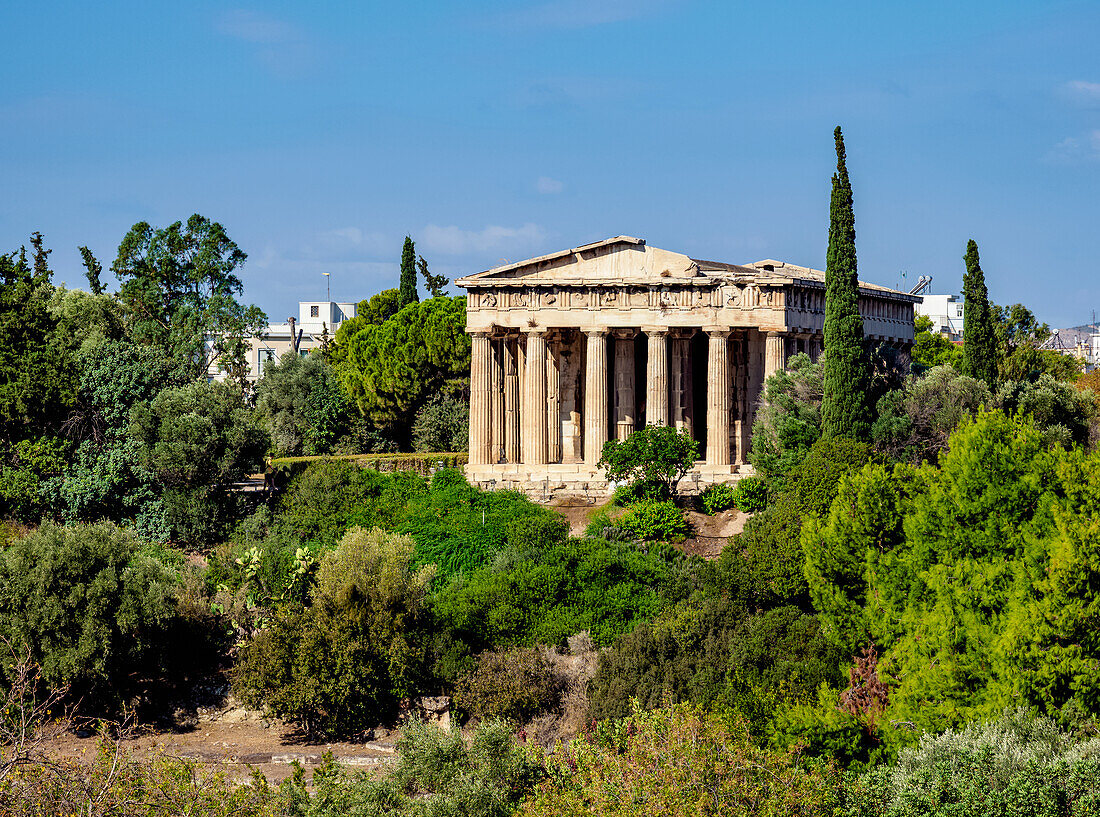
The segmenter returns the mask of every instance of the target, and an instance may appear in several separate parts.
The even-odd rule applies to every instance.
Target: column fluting
[[[531,331],[526,333],[524,411],[521,420],[523,427],[523,438],[522,455],[524,464],[542,465],[548,462],[547,395],[547,360],[546,337],[544,331]]]
[[[728,466],[730,462],[730,382],[728,352],[729,329],[707,330],[708,339],[707,426],[706,460],[707,466]]]
[[[669,425],[669,364],[667,344],[668,330],[660,329],[645,329],[648,342],[646,405],[646,424]]]
[[[606,331],[601,330],[586,332],[586,359],[584,409],[584,459],[586,464],[595,467],[602,454],[602,450],[608,436],[608,420],[609,408]]]
[[[471,361],[469,443],[469,460],[472,465],[484,465],[490,462],[491,435],[490,420],[489,376],[491,349],[488,335],[484,332],[474,332],[471,338]]]

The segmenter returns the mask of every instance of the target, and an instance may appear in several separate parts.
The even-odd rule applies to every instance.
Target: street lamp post
[[[331,279],[330,276],[330,272],[325,272],[321,273],[326,277],[326,293],[327,301],[331,304],[331,290],[330,283]]]

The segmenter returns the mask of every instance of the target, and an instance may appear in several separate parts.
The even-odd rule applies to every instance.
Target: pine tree
[[[418,302],[416,256],[414,243],[410,237],[406,236],[404,243],[400,270],[399,305],[402,308],[408,304]]]
[[[964,307],[963,358],[962,365],[963,373],[980,380],[992,387],[996,376],[997,364],[996,341],[984,273],[981,268],[977,244],[972,238],[968,243],[965,256],[966,270],[963,280]]]
[[[838,125],[834,133],[837,158],[837,172],[833,175],[826,273],[826,296],[824,330],[824,394],[821,413],[823,434],[827,437],[843,436],[855,439],[865,439],[869,436],[870,420],[867,403],[869,382],[869,363],[864,347],[863,321],[859,309],[853,197],[845,160],[845,150],[841,129]]]

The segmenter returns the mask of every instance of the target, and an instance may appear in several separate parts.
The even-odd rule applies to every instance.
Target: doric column
[[[626,440],[636,428],[634,330],[617,330],[615,334],[615,351],[614,366],[616,437],[620,440]]]
[[[502,342],[504,383],[504,434],[505,444],[504,455],[506,462],[514,464],[520,462],[519,395],[519,383],[516,340],[508,337]]]
[[[668,332],[663,329],[645,329],[648,342],[647,375],[646,424],[669,425],[669,367],[667,343]]]
[[[501,463],[504,457],[505,440],[503,363],[502,358],[503,350],[501,341],[492,339],[490,354],[489,385],[489,391],[491,435],[490,463]]]
[[[546,371],[547,439],[548,461],[553,463],[562,462],[562,438],[560,388],[561,344],[559,339],[548,344],[547,354]]]
[[[765,380],[773,374],[785,368],[786,364],[786,339],[784,334],[777,332],[767,332],[765,342]]]
[[[583,461],[583,439],[582,414],[580,402],[581,387],[579,382],[581,353],[578,347],[576,333],[570,331],[568,344],[562,343],[560,350],[559,397],[560,414],[562,421],[561,443],[562,449],[561,463],[577,463]]]
[[[584,459],[587,464],[594,467],[601,457],[603,446],[608,436],[608,409],[607,344],[605,331],[585,331],[587,339],[584,408],[585,433],[584,438]]]
[[[708,341],[707,423],[706,463],[710,466],[726,466],[730,464],[730,382],[728,352],[729,329],[707,329]]]
[[[548,458],[547,411],[547,353],[545,332],[541,330],[533,330],[526,333],[525,369],[525,393],[523,405],[523,438],[522,455],[524,464],[539,465],[547,464]]]
[[[694,436],[692,398],[693,400],[693,388],[691,358],[691,335],[675,334],[671,339],[671,362],[670,373],[671,395],[671,425],[679,431],[684,431],[690,436]]]
[[[469,460],[472,465],[482,465],[490,463],[491,433],[490,420],[489,377],[491,350],[488,334],[484,332],[473,332],[472,337],[471,362],[469,440]]]

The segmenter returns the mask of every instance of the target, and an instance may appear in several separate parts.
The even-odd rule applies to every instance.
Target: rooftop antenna
[[[331,303],[330,285],[331,279],[331,272],[321,272],[326,278],[326,297],[328,302]]]

